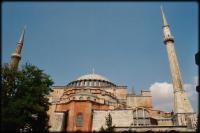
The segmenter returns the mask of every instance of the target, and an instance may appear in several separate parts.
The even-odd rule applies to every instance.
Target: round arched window
[[[133,112],[134,125],[137,126],[151,125],[150,124],[149,112],[144,108],[136,108]]]
[[[82,113],[78,113],[76,117],[76,126],[78,127],[82,127],[83,123],[83,114]]]

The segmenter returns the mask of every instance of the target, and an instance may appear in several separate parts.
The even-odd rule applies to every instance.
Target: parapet
[[[141,90],[141,96],[151,96],[151,91],[149,90]]]

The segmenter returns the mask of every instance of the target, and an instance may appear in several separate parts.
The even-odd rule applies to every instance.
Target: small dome
[[[108,79],[100,75],[96,74],[92,73],[94,74],[89,74],[83,75],[76,79],[79,80],[99,80],[110,81]]]

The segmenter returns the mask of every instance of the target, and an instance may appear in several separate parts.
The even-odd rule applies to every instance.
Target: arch
[[[87,86],[92,86],[92,82],[93,81],[89,80],[89,85]]]
[[[133,112],[133,117],[134,125],[137,126],[146,126],[152,124],[150,122],[150,118],[149,111],[147,109],[139,107],[139,108],[134,109]]]
[[[82,127],[83,125],[83,115],[80,111],[78,114],[77,112],[76,119],[76,127]]]
[[[87,97],[87,100],[90,100],[90,97]]]
[[[93,86],[97,86],[97,81],[95,79],[93,82]]]
[[[79,96],[79,100],[83,100],[83,99],[82,95],[80,98]]]

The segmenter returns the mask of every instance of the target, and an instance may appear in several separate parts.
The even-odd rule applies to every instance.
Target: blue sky
[[[150,3],[144,2],[71,2],[13,2],[4,2],[2,6],[2,63],[9,62],[11,54],[14,50],[21,31],[24,25],[27,25],[27,29],[22,54],[21,64],[28,62],[36,65],[52,77],[56,85],[64,85],[84,74],[91,73],[94,67],[95,73],[103,75],[118,85],[127,85],[130,90],[134,86],[135,90],[139,93],[141,89],[147,89],[156,82],[166,82],[171,83],[169,66],[167,57],[166,48],[163,42],[162,23],[160,9],[161,4],[164,8],[165,14],[170,25],[172,34],[175,38],[175,47],[184,83],[193,84],[195,76],[197,78],[197,67],[195,64],[194,54],[196,53],[198,44],[198,5],[194,2],[152,2]]]

